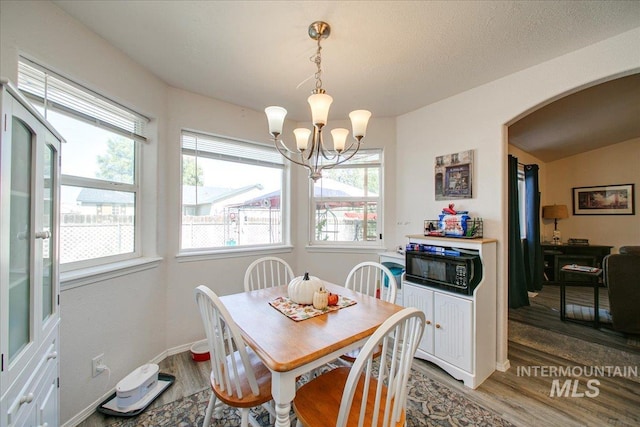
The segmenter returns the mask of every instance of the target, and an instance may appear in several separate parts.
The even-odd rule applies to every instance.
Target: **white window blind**
[[[146,124],[150,122],[148,118],[125,107],[59,75],[52,71],[32,62],[25,58],[20,58],[18,86],[25,95],[46,106],[46,109],[51,109],[127,137],[146,142]]]
[[[271,146],[263,146],[251,143],[244,143],[236,140],[232,140],[221,137],[202,134],[193,132],[183,131],[182,136],[182,148],[183,154],[195,155],[208,158],[240,163],[274,167],[280,167],[284,166],[284,158]]]

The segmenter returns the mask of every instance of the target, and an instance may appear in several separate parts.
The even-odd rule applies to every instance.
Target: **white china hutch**
[[[0,392],[1,426],[57,426],[59,422],[59,293],[58,248],[59,152],[62,138],[14,87],[5,80],[0,79],[1,128],[0,133],[0,265]]]

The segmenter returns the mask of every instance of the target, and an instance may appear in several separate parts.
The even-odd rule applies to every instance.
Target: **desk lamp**
[[[569,217],[568,210],[566,205],[551,205],[542,207],[542,219],[554,219],[553,244],[557,245],[561,244],[561,240],[560,233],[557,228],[557,219],[565,219]]]

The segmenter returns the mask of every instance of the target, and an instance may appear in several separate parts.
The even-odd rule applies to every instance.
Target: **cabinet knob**
[[[426,320],[425,324],[426,322],[426,325],[430,325],[431,323],[431,321],[430,320]]]
[[[46,358],[47,360],[52,359],[56,359],[58,355],[57,351],[52,351],[54,352],[49,353]]]
[[[20,398],[19,404],[27,403],[31,403],[32,402],[34,398],[34,394],[32,393],[28,393],[28,394]]]
[[[39,231],[35,233],[35,238],[38,239],[48,239],[52,236],[51,235],[50,231],[44,230],[46,231]]]
[[[48,427],[49,425],[46,421],[45,423],[39,426],[40,427]]]
[[[441,329],[441,325],[437,323],[436,323],[435,327],[439,329],[440,327]]]

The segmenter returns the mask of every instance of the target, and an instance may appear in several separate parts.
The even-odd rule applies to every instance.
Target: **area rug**
[[[409,384],[407,411],[407,426],[514,426],[497,414],[467,399],[464,395],[429,377],[417,369],[413,369]],[[164,426],[181,427],[202,426],[204,415],[210,396],[210,391],[207,389],[157,408],[149,410],[134,418],[123,419],[108,425],[112,427],[155,426]],[[211,426],[240,426],[240,415],[235,409],[225,408],[221,417],[212,421]],[[261,426],[270,426],[268,414],[263,408],[257,408],[251,411]]]
[[[594,307],[591,307],[574,304],[566,304],[565,314],[567,318],[579,320],[584,321],[593,321],[595,316],[595,312]],[[599,317],[599,322],[604,323],[612,323],[612,319],[609,310],[602,308],[598,309]]]

